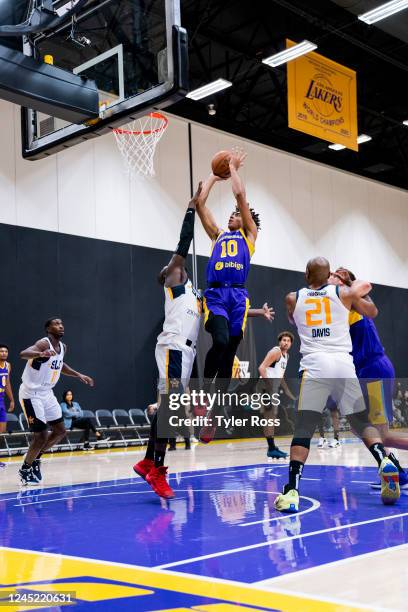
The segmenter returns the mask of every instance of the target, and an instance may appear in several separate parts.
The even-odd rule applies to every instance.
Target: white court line
[[[253,583],[259,586],[270,583],[272,584],[280,579],[292,577],[296,580],[299,577],[321,570],[322,571],[327,568],[336,567],[349,564],[356,560],[356,561],[377,556],[386,552],[390,552],[404,548],[408,549],[408,544],[406,543],[370,552],[352,556],[344,559],[341,559],[301,570],[278,576]]]
[[[147,489],[142,491],[136,491],[114,492],[79,496],[75,501],[78,501],[95,497],[121,495],[138,495],[150,493],[150,494],[155,492],[151,489]],[[55,503],[57,502],[66,501],[66,498],[56,498],[58,499],[36,501],[16,504],[13,505],[20,508],[31,505]],[[242,492],[249,492],[245,489],[194,489],[194,492],[227,492],[231,493]],[[251,489],[251,493],[258,493],[269,494],[269,491],[260,491]],[[189,489],[177,489],[177,492],[189,492]],[[287,518],[287,516],[283,516],[282,518]],[[171,501],[171,499],[167,501]]]
[[[352,606],[370,612],[394,612],[388,609],[369,606],[336,598],[323,598],[319,596],[313,596],[300,592],[277,588],[272,591],[263,588],[254,583],[254,584],[224,579],[185,572],[163,571],[153,567],[136,565],[106,560],[83,557],[25,549],[0,546],[0,555],[2,550],[14,552],[21,552],[49,557],[55,559],[68,559],[95,564],[104,564],[117,567],[139,570],[156,576],[160,574],[171,576],[178,578],[186,576],[195,579],[211,584],[216,583],[222,585],[228,585],[246,587],[259,592],[265,593],[288,595],[294,597],[301,597],[323,603],[332,603],[347,606]],[[181,592],[176,590],[174,592]]]
[[[67,489],[43,493],[37,493],[37,496],[47,496],[61,494],[72,494],[78,491],[83,491],[121,486],[141,485],[145,484],[144,480],[136,477],[135,478],[126,483],[119,483],[103,485],[92,485],[88,487],[71,489],[67,487],[75,487],[78,485],[63,485]],[[265,466],[250,467],[233,470],[227,470],[216,472],[211,472],[207,471],[202,473],[195,473],[184,476],[182,471],[180,481],[184,479],[202,477],[248,471],[255,469],[265,469]],[[0,501],[14,501],[22,498],[18,497],[6,498],[0,498]],[[35,487],[26,489],[21,486],[20,491],[33,491],[33,495],[37,489]],[[169,475],[169,480],[177,479],[177,473]],[[270,475],[280,476],[276,474],[272,474]],[[51,489],[56,485],[52,485]]]
[[[312,506],[307,509],[291,515],[292,517],[298,517],[306,514],[318,509],[321,505],[319,501],[315,500],[315,499],[304,496],[299,496],[300,498],[311,502]],[[273,518],[255,521],[244,523],[237,525],[240,527],[245,527],[260,524],[273,522],[278,520],[282,520],[282,518],[289,519],[290,515],[288,514],[281,515]],[[271,491],[269,493],[278,495],[280,493]]]
[[[155,566],[158,569],[166,569],[168,568],[204,560],[211,558],[219,557],[259,548],[285,542],[323,534],[359,526],[398,518],[408,516],[408,512],[362,521],[347,524],[310,532],[268,541],[218,552],[193,558],[186,559],[181,561]]]

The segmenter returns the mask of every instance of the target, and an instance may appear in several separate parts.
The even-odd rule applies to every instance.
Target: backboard
[[[46,61],[52,61],[55,66],[95,80],[99,91],[100,118],[80,125],[69,124],[61,120],[30,109],[23,109],[23,157],[30,159],[39,159],[90,138],[96,137],[141,115],[154,108],[163,108],[186,94],[187,85],[187,39],[185,31],[180,27],[180,0],[88,0],[78,16],[53,32],[34,36],[25,43],[25,53]],[[78,0],[56,0],[52,3],[59,14],[70,9]]]

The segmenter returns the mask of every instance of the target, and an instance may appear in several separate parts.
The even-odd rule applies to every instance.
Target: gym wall
[[[42,324],[47,317],[60,314],[66,322],[67,360],[72,366],[96,377],[97,389],[89,390],[70,378],[58,385],[57,393],[72,385],[84,407],[107,409],[141,407],[154,400],[154,345],[163,316],[162,290],[155,281],[158,270],[167,262],[177,240],[189,193],[188,124],[173,118],[156,157],[157,178],[152,181],[128,180],[112,136],[101,137],[42,161],[30,162],[21,159],[19,109],[0,101],[0,127],[3,139],[0,154],[0,241],[2,257],[0,340],[10,344],[15,390],[23,367],[17,353],[43,334]],[[373,294],[381,310],[377,321],[381,336],[400,376],[407,376],[408,332],[406,328],[408,288],[408,193],[251,143],[243,143],[249,156],[243,172],[249,200],[262,216],[262,225],[248,285],[254,307],[267,300],[276,308],[276,319],[272,326],[263,321],[252,322],[259,360],[276,341],[277,333],[288,326],[282,305],[285,293],[302,285],[305,260],[318,253],[327,256],[334,265],[348,265],[359,275],[378,283]],[[192,126],[194,182],[208,174],[209,159],[215,151],[241,143],[227,135],[198,126]],[[217,185],[209,203],[221,225],[227,219],[233,203],[228,183]],[[197,238],[200,285],[204,286],[204,271],[209,248],[208,240],[198,225]],[[297,344],[289,364],[289,376],[297,375]]]

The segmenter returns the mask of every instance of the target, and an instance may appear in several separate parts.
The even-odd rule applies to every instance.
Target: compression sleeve
[[[180,240],[176,249],[175,253],[185,258],[187,257],[188,253],[194,234],[195,213],[195,209],[191,208],[188,208],[185,216],[181,230],[180,236]]]

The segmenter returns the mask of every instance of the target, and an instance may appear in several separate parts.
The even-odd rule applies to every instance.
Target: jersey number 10
[[[227,241],[223,241],[221,244],[221,258],[225,258],[228,254],[229,257],[234,257],[236,256],[238,252],[238,248],[237,241],[235,240],[229,240]]]
[[[307,326],[320,326],[324,324],[329,326],[332,322],[332,318],[330,305],[330,301],[328,297],[322,298],[310,298],[305,300],[305,304],[313,304],[314,308],[310,309],[305,312],[306,318],[306,322]],[[324,314],[325,322],[323,320],[323,310]],[[320,318],[313,318],[315,317],[322,317]]]

